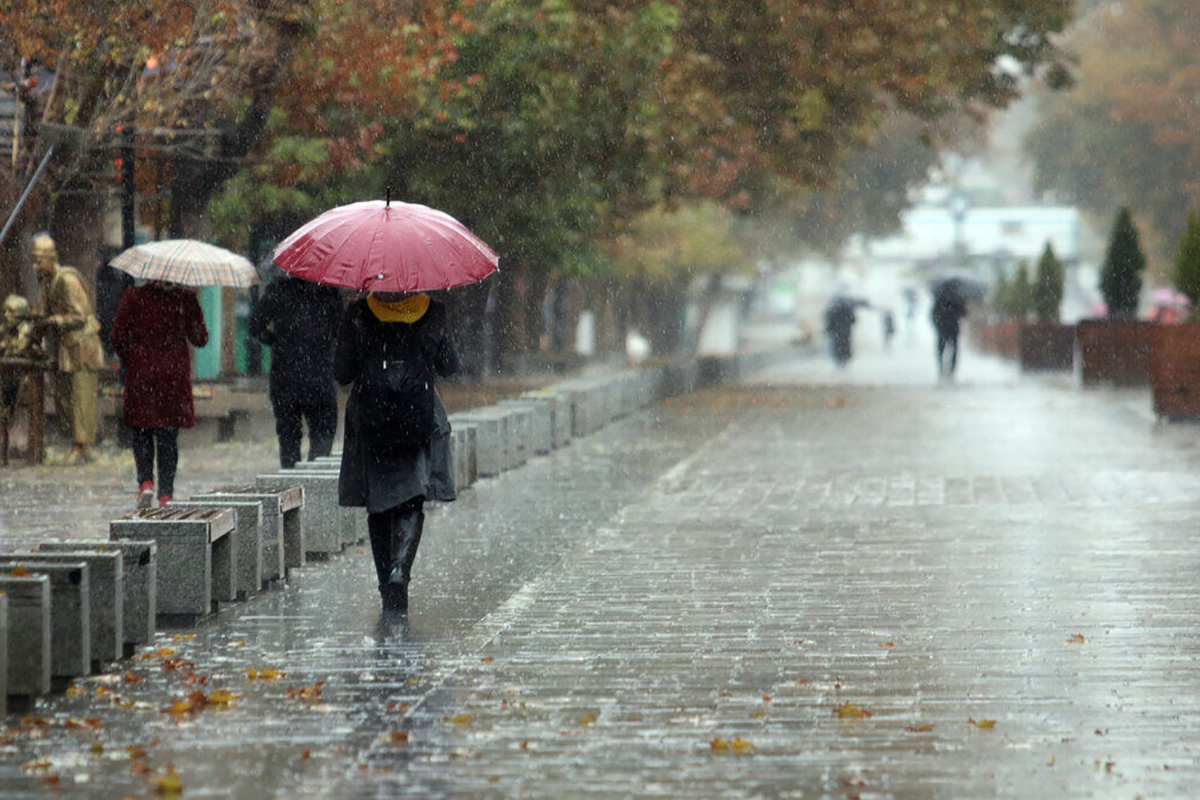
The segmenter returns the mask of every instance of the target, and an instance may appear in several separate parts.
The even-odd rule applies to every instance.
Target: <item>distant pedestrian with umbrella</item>
[[[952,277],[936,284],[934,288],[931,317],[937,336],[937,359],[940,378],[953,378],[957,365],[961,322],[968,312],[968,298],[976,294],[972,284],[962,278]]]
[[[309,437],[308,460],[330,455],[337,429],[337,397],[333,366],[333,349],[344,307],[337,289],[285,275],[268,285],[252,312],[249,322],[249,335],[272,348],[269,381],[269,393],[275,417],[281,468],[292,468],[301,458],[303,426],[307,422]]]
[[[133,447],[138,483],[137,508],[150,508],[156,498],[162,507],[173,497],[178,458],[178,431],[195,425],[191,347],[204,347],[209,336],[195,287],[206,285],[248,286],[257,278],[249,261],[226,250],[192,240],[172,240],[136,246],[114,258],[112,266],[146,282],[124,291],[111,331],[112,346],[124,365],[123,423],[133,431]],[[156,490],[155,462],[159,470]]]
[[[380,596],[385,611],[407,612],[412,567],[423,534],[425,501],[453,501],[456,496],[450,448],[450,424],[435,387],[438,378],[452,375],[460,366],[444,306],[425,293],[478,281],[498,268],[498,256],[452,216],[421,205],[385,201],[357,203],[333,209],[294,232],[275,250],[275,263],[288,273],[317,282],[369,292],[349,306],[344,314],[335,349],[334,374],[339,383],[352,386],[345,413],[343,450],[339,484],[340,505],[365,508]]]
[[[852,355],[852,338],[853,328],[857,320],[856,309],[862,307],[869,307],[869,302],[840,294],[831,299],[824,312],[824,324],[834,362],[840,368],[845,367]]]

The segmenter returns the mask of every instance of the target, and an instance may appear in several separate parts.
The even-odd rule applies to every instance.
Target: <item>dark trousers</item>
[[[937,356],[940,375],[953,375],[956,368],[959,331],[938,329],[937,338]]]
[[[336,395],[318,390],[307,393],[293,390],[285,392],[273,392],[271,397],[276,421],[276,430],[279,441],[280,459],[281,466],[286,469],[293,467],[301,458],[301,447],[303,435],[303,422],[307,420],[309,435],[309,460],[330,454],[336,433],[338,409]]]
[[[148,481],[153,482],[156,457],[158,466],[158,496],[174,496],[174,487],[178,458],[178,428],[132,428],[132,446],[139,485]]]
[[[424,497],[418,497],[382,513],[368,514],[368,529],[379,586],[396,585],[407,587],[411,576],[411,570],[421,538],[424,519],[423,507]]]

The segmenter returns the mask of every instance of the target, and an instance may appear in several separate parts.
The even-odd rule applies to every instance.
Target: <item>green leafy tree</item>
[[[1141,274],[1146,265],[1146,258],[1141,248],[1139,235],[1128,208],[1121,207],[1114,222],[1105,259],[1101,269],[1100,289],[1108,308],[1109,316],[1116,319],[1132,319],[1136,314],[1142,283]]]
[[[1194,317],[1200,307],[1200,214],[1194,211],[1189,212],[1184,232],[1178,244],[1173,278],[1175,287],[1190,300],[1190,314]]]
[[[1034,311],[1039,322],[1048,323],[1057,323],[1060,318],[1060,309],[1064,292],[1064,267],[1054,253],[1051,245],[1048,241],[1037,265],[1035,284],[1033,290],[1033,301]]]

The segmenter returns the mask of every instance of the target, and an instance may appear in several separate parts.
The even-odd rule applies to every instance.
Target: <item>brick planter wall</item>
[[[1151,376],[1154,410],[1157,415],[1172,419],[1191,419],[1200,418],[1200,323],[1184,323],[1186,324],[1157,326],[1152,337]]]
[[[1126,386],[1140,386],[1149,384],[1150,372],[1151,338],[1156,325],[1152,323],[1139,321],[1085,320],[1079,323],[1078,330],[1083,384],[1088,385],[1104,383]]]

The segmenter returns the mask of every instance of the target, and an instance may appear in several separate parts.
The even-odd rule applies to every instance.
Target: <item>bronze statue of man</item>
[[[31,251],[32,261],[39,280],[39,330],[49,333],[52,341],[47,351],[55,361],[51,377],[57,415],[63,434],[71,439],[73,449],[69,463],[85,463],[89,461],[96,434],[98,371],[104,364],[98,322],[82,277],[75,269],[60,265],[53,239],[47,233],[33,237]]]

